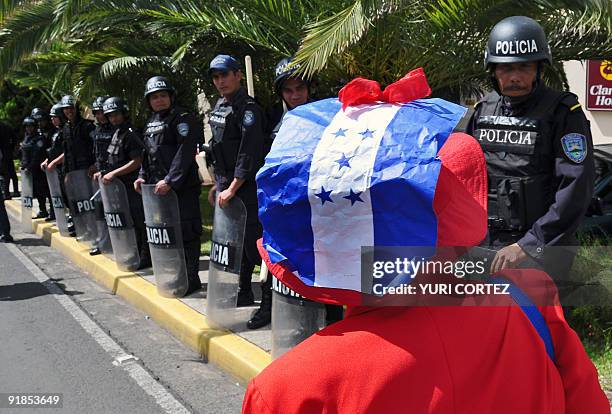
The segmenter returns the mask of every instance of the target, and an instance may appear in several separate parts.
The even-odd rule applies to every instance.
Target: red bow
[[[413,70],[399,80],[385,88],[384,92],[382,91],[379,83],[375,81],[362,78],[356,78],[343,87],[340,91],[338,97],[341,102],[343,111],[348,106],[354,106],[364,104],[370,104],[378,102],[399,103],[406,103],[416,99],[424,98],[432,94],[422,67]]]

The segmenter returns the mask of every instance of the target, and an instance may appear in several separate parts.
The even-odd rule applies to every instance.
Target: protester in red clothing
[[[345,319],[320,331],[275,361],[249,383],[243,405],[243,413],[271,414],[346,413],[426,413],[431,414],[540,413],[610,413],[610,406],[599,384],[596,370],[575,333],[567,324],[549,277],[539,270],[506,270],[494,276],[502,277],[529,294],[533,285],[547,287],[535,302],[552,342],[552,352],[527,313],[507,296],[481,298],[487,306],[397,306],[375,307],[358,306],[363,298],[359,292],[308,286],[282,262],[274,263],[260,243],[260,252],[272,273],[285,284],[303,296],[327,303],[349,305]],[[485,160],[477,142],[467,134],[451,134],[438,154],[443,164],[437,182],[433,206],[437,219],[437,246],[476,246],[484,238],[487,224],[487,181]]]

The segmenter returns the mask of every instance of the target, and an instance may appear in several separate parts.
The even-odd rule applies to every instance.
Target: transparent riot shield
[[[271,326],[272,324],[272,346],[271,350],[273,358],[277,358],[325,326],[325,306],[320,303],[314,302],[301,296],[289,288],[273,276],[269,275],[269,277],[273,277],[272,283],[273,293]]]
[[[33,178],[31,173],[23,169],[21,172],[22,189],[21,198],[22,205],[21,214],[21,218],[22,230],[27,233],[33,233],[32,220],[33,196]]]
[[[54,210],[56,218],[56,224],[61,235],[67,237],[70,235],[65,209],[65,203],[63,197],[58,173],[56,169],[45,171],[52,201],[52,207]]]
[[[94,194],[93,201],[94,203],[97,233],[97,237],[93,244],[105,255],[112,256],[113,252],[111,241],[109,234],[109,230],[107,226],[101,194],[99,182],[94,180],[92,183]]]
[[[78,240],[92,245],[97,236],[97,228],[95,216],[95,206],[91,198],[94,194],[92,181],[89,177],[86,169],[72,171],[67,173],[65,179],[65,184],[66,192],[69,202],[74,225]]]
[[[119,179],[115,179],[108,184],[103,184],[100,178],[99,184],[104,210],[105,220],[108,230],[116,263],[120,270],[131,271],[137,270],[140,260],[135,229],[131,214],[127,193],[124,183]]]
[[[177,196],[172,189],[164,196],[154,193],[155,184],[141,185],[145,217],[145,222],[153,269],[159,295],[167,297],[183,297],[188,288],[188,283],[178,202]]]
[[[219,326],[232,329],[238,322],[238,312],[236,307],[238,286],[246,224],[246,209],[243,202],[239,198],[235,197],[223,208],[216,206],[214,210],[213,227],[207,293],[207,304],[206,315],[211,321]]]

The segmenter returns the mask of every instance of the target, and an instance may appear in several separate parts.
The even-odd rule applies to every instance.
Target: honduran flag
[[[418,99],[405,103],[374,102],[349,106],[337,98],[330,98],[300,106],[287,113],[263,166],[257,174],[259,217],[264,229],[263,243],[272,263],[283,262],[306,286],[342,289],[361,292],[361,246],[436,246],[437,222],[433,207],[433,199],[441,163],[437,156],[438,151],[464,114],[466,108],[440,99]]]

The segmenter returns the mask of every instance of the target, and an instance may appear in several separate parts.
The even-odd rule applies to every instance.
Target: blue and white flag
[[[345,289],[360,291],[361,277],[361,246],[435,246],[437,238],[437,222],[433,207],[433,199],[441,163],[437,156],[438,151],[464,114],[465,108],[440,99],[419,99],[402,105],[383,103],[350,107],[343,111],[338,98],[330,98],[301,106],[287,113],[264,165],[257,174],[259,216],[264,228],[263,243],[273,263],[283,262],[308,286]]]

